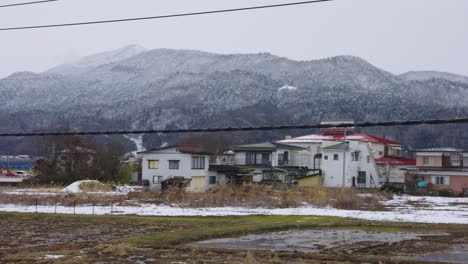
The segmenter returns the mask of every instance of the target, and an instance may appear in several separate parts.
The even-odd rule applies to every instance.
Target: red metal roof
[[[309,142],[320,142],[325,140],[336,141],[343,141],[344,134],[324,133],[322,134],[313,134],[286,139],[277,141],[277,142],[282,143],[288,143]],[[376,143],[394,145],[402,145],[399,142],[382,138],[375,136],[362,133],[351,133],[346,136],[346,140],[350,140],[365,141]]]
[[[417,160],[413,159],[398,157],[382,157],[377,159],[376,158],[376,163],[379,164],[384,164],[401,165],[416,165],[416,161]]]

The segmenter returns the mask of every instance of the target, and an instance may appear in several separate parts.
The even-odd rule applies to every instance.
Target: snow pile
[[[131,192],[140,191],[142,187],[138,186],[120,185],[122,186],[117,186],[115,187],[115,191],[87,191],[87,193],[94,194],[116,195],[125,195]],[[102,184],[98,181],[96,180],[81,180],[73,183],[68,186],[61,191],[63,193],[76,193],[85,192],[79,186],[83,183],[91,183]]]
[[[100,183],[99,181],[93,180],[79,180],[81,181],[77,181],[69,185],[60,192],[71,193],[79,193],[83,191],[80,188],[81,183],[89,182]]]

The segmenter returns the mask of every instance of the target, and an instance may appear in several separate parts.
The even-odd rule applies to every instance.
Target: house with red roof
[[[311,156],[311,167],[320,168],[323,173],[323,185],[329,187],[379,187],[386,183],[396,183],[403,184],[405,180],[405,176],[402,168],[416,164],[415,159],[409,159],[402,157],[402,144],[396,141],[368,134],[355,132],[354,128],[331,127],[329,128],[321,129],[321,133],[316,134],[312,134],[296,137],[286,137],[285,139],[277,141],[279,143],[293,145],[309,149]],[[330,124],[330,122],[326,123],[322,121],[322,124]]]

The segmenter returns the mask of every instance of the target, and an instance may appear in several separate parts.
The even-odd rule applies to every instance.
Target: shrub
[[[453,196],[453,192],[450,189],[446,188],[445,189],[441,189],[437,190],[437,195],[440,196],[445,197],[449,197]]]

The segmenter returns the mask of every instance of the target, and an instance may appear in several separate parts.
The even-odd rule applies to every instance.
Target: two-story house
[[[252,168],[253,182],[271,181],[279,181],[289,183],[295,178],[299,176],[308,174],[313,166],[311,153],[308,148],[274,142],[265,142],[261,143],[234,146],[234,164],[235,166]]]
[[[277,143],[286,144],[304,147],[309,149],[313,160],[311,162],[315,168],[321,168],[322,171],[323,185],[329,187],[378,187],[385,183],[393,181],[398,182],[404,182],[404,173],[401,169],[403,165],[414,164],[414,160],[408,159],[402,157],[402,146],[399,142],[371,135],[355,132],[352,127],[345,128],[335,127],[321,129],[321,134],[313,134],[296,137],[288,137],[282,140],[277,141]],[[359,153],[358,157],[350,155],[358,155],[352,153]],[[332,158],[338,157],[339,162]],[[330,122],[322,124],[332,124]],[[346,162],[354,161],[350,163]]]
[[[468,152],[461,149],[451,148],[431,148],[429,149],[424,149],[414,150],[416,153],[416,167],[412,167],[405,169],[406,173],[406,183],[408,188],[422,188],[427,187],[431,189],[449,189],[454,192],[459,193],[468,193]]]
[[[225,168],[211,168],[209,163],[211,154],[202,147],[197,145],[173,145],[141,152],[142,158],[142,179],[149,181],[149,185],[150,189],[161,189],[165,182],[169,181],[173,181],[177,179],[186,180],[190,192],[202,192],[208,190],[215,185],[224,185],[226,182]]]
[[[371,188],[380,187],[381,177],[371,150],[368,143],[364,141],[347,141],[343,142],[329,141],[323,141],[321,150],[322,150],[323,185],[327,187],[348,187]]]

